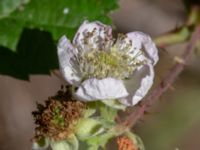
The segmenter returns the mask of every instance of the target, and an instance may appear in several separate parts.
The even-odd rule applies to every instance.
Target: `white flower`
[[[94,22],[90,23],[85,21],[78,30],[74,38],[72,43],[64,36],[59,40],[58,47],[58,53],[60,69],[64,77],[69,84],[76,86],[75,96],[84,101],[106,100],[113,99],[118,99],[123,104],[128,106],[130,105],[134,105],[140,101],[147,93],[153,83],[154,75],[154,66],[158,60],[158,51],[155,45],[149,36],[141,32],[132,32],[125,35],[119,35],[116,41],[112,36],[112,30],[110,26],[107,26],[99,22]]]

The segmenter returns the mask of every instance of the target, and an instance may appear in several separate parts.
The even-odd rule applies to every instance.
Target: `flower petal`
[[[101,79],[97,79],[95,78],[89,79],[83,82],[81,86],[78,89],[75,94],[80,100],[87,101],[102,100],[109,99],[113,99],[122,98],[128,96],[128,94],[124,85],[122,81],[113,78],[107,77],[109,78]]]
[[[57,51],[59,59],[59,63],[61,72],[66,80],[71,84],[79,84],[80,80],[80,72],[78,68],[78,64],[76,60],[76,54],[77,54],[76,50],[72,45],[68,39],[67,40],[66,36],[62,36],[59,41],[58,44],[57,49],[58,49]]]
[[[154,43],[150,37],[149,35],[148,37],[148,35],[141,32],[135,31],[137,32],[131,32],[126,35],[132,40],[132,43],[135,48],[135,49],[139,49],[143,50],[147,58],[151,60],[154,65],[156,64],[159,58],[158,55],[158,51]]]
[[[151,87],[153,83],[154,75],[153,65],[149,64],[147,65],[145,65],[139,68],[134,72],[132,77],[128,80],[125,80],[124,83],[126,86],[128,93],[129,91],[129,96],[125,98],[123,98],[119,101],[125,105],[129,106],[132,105],[132,106],[138,103],[147,93]]]
[[[102,23],[97,21],[89,23],[88,21],[84,21],[82,25],[79,28],[73,40],[73,44],[77,46],[77,48],[81,51],[87,51],[93,49],[104,50],[106,47],[108,43],[108,42],[112,37],[112,28],[103,24]]]

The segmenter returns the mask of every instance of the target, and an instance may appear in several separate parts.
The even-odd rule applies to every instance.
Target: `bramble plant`
[[[43,146],[46,147],[48,142],[53,150],[71,149],[75,150],[79,148],[79,143],[84,142],[87,148],[86,149],[94,150],[101,148],[105,149],[107,144],[110,139],[120,137],[118,141],[119,147],[122,150],[126,148],[122,145],[124,140],[129,143],[128,149],[137,149],[143,150],[144,148],[140,140],[124,126],[115,123],[117,112],[119,109],[125,110],[127,106],[134,105],[138,103],[146,94],[153,83],[154,75],[154,66],[158,60],[158,54],[156,46],[148,35],[140,32],[132,32],[125,35],[119,35],[117,39],[112,38],[112,30],[110,26],[105,25],[100,22],[92,22],[84,21],[77,31],[72,43],[64,36],[58,41],[58,53],[60,68],[61,72],[71,88],[67,89],[66,93],[62,91],[62,95],[58,95],[56,101],[51,97],[46,103],[46,104],[40,112],[34,112],[35,119],[37,124],[35,141],[39,144],[33,144],[33,149],[37,149],[41,140],[44,141],[49,141]],[[80,107],[80,102],[84,103],[85,107]],[[74,116],[67,117],[71,114],[77,114]],[[86,115],[88,111],[93,113]],[[95,112],[99,109],[99,114]]]
[[[19,79],[28,80],[30,74],[49,74],[59,68],[65,82],[55,95],[48,97],[43,104],[37,103],[37,110],[32,112],[36,127],[34,135],[32,139],[32,150],[45,150],[49,149],[56,150],[104,150],[108,149],[110,143],[114,143],[116,149],[121,150],[146,150],[141,138],[131,128],[147,113],[149,108],[166,90],[170,88],[174,81],[183,70],[194,50],[199,52],[200,26],[200,7],[198,2],[183,0],[187,6],[188,15],[186,22],[175,30],[166,33],[153,39],[147,34],[137,31],[130,32],[125,34],[121,33],[113,36],[112,22],[108,14],[117,8],[117,1],[97,0],[62,0],[58,1],[40,0],[9,0],[0,2],[0,74],[8,75]],[[159,60],[158,50],[167,46],[183,42],[188,42],[188,43],[181,57],[174,57],[174,65],[156,87],[149,92],[154,82],[155,73],[154,69]],[[129,107],[135,108],[130,112],[122,117],[119,112],[126,112]]]
[[[105,149],[110,140],[115,139],[119,150],[143,150],[145,149],[141,139],[136,134],[132,133],[130,129],[140,117],[144,114],[146,110],[169,86],[183,69],[184,65],[194,48],[199,37],[199,28],[197,27],[191,38],[191,41],[182,58],[175,57],[177,63],[166,77],[146,100],[141,102],[137,109],[125,119],[125,122],[117,123],[118,111],[125,110],[127,106],[134,106],[144,98],[151,87],[153,83],[154,75],[154,66],[158,60],[158,51],[154,43],[148,35],[140,32],[132,32],[124,35],[120,33],[116,39],[112,37],[112,28],[98,21],[92,22],[84,21],[78,30],[72,42],[65,36],[62,36],[57,45],[60,70],[69,87],[66,92],[68,97],[63,96],[64,100],[57,99],[59,106],[55,105],[53,100],[49,99],[48,104],[53,103],[52,111],[46,111],[50,108],[46,103],[45,108],[36,120],[36,123],[40,122],[38,119],[47,112],[50,118],[46,124],[39,124],[35,131],[40,135],[34,142],[33,149],[47,148],[49,144],[53,150],[74,150],[83,149],[92,150]],[[80,109],[80,105],[75,105],[74,109],[70,109],[64,106],[64,102],[69,103],[72,98],[71,103],[79,103],[85,106]],[[160,39],[156,39],[157,43],[167,44],[171,41],[165,41],[165,37],[161,37]],[[66,117],[68,113],[79,114],[77,118],[70,121],[72,117]],[[52,127],[55,135],[51,137]],[[41,129],[45,126],[45,132]],[[166,37],[171,36],[177,35],[166,35]],[[37,132],[38,127],[41,131]],[[40,144],[42,139],[43,146]],[[176,42],[179,39],[174,38]],[[65,93],[63,90],[61,93]]]

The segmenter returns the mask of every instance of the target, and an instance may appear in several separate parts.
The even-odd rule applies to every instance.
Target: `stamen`
[[[127,38],[127,36],[122,34],[118,35],[118,37],[115,43],[114,44],[114,39],[109,39],[110,37],[103,39],[99,35],[95,36],[96,33],[94,28],[93,32],[88,32],[84,38],[84,41],[87,41],[86,46],[89,51],[84,51],[86,52],[80,56],[79,60],[80,70],[85,79],[91,78],[93,77],[101,79],[104,78],[109,77],[113,77],[119,79],[125,79],[129,77],[138,66],[143,64],[143,62],[139,61],[138,58],[142,53],[141,51],[134,55],[131,52],[133,48],[131,40]],[[96,43],[97,47],[92,47],[92,44],[93,45],[91,40]]]

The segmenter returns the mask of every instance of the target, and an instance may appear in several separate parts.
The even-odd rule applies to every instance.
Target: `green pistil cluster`
[[[64,127],[65,123],[65,120],[62,114],[61,113],[61,108],[60,108],[57,106],[53,111],[53,117],[52,121],[57,125],[61,127]]]
[[[89,78],[93,77],[98,78],[102,78],[111,77],[119,79],[125,79],[129,77],[131,73],[135,70],[138,65],[142,65],[140,64],[142,63],[137,61],[137,57],[133,57],[129,55],[127,51],[119,51],[115,45],[114,46],[110,48],[111,49],[107,51],[99,50],[95,50],[95,49],[85,53],[82,60],[82,64],[83,64],[81,68],[85,78]]]

